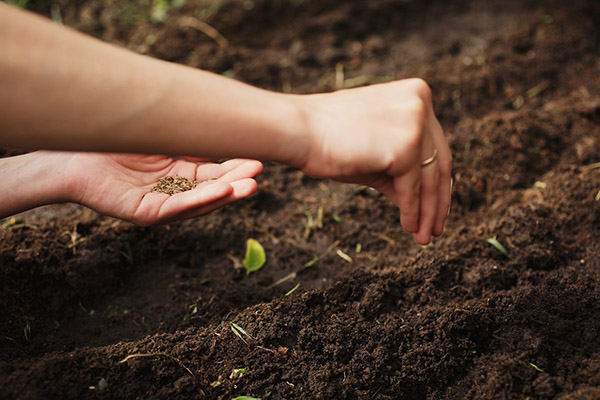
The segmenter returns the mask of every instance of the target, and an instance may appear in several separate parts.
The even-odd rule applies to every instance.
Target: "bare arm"
[[[302,96],[273,93],[213,74],[135,54],[55,25],[41,18],[0,3],[0,109],[0,145],[27,148],[179,154],[224,158],[240,157],[281,162],[316,176],[369,185],[387,195],[400,209],[402,226],[421,244],[429,243],[432,235],[441,235],[450,205],[450,187],[451,155],[441,127],[433,111],[431,91],[425,82],[417,79],[400,81],[332,93]],[[433,162],[421,165],[435,154]]]
[[[302,122],[297,108],[292,105],[291,96],[272,93],[207,72],[142,56],[56,25],[45,19],[0,3],[0,92],[1,141],[4,146],[31,148],[185,154],[209,157],[228,157],[232,155],[290,163],[304,156],[300,152],[307,147],[302,138]]]

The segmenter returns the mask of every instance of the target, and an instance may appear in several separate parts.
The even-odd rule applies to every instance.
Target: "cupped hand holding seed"
[[[101,213],[135,223],[144,226],[165,223],[194,217],[208,213],[235,201],[247,197],[256,191],[257,185],[253,178],[262,171],[262,164],[256,160],[233,159],[220,164],[216,163],[204,163],[200,164],[159,155],[113,154],[101,153],[69,153],[45,152],[68,157],[64,171],[65,179],[69,186],[65,192],[71,193],[72,199]],[[185,186],[184,191],[152,190],[157,181],[166,176],[175,177],[174,181],[197,182],[193,188]]]
[[[419,79],[410,79],[325,94],[304,96],[311,135],[310,147],[301,163],[302,170],[311,175],[371,186],[389,197],[400,210],[402,226],[421,244],[429,243],[432,235],[437,237],[442,233],[450,205],[451,189],[451,154],[442,129],[433,111],[431,91],[426,83]]]

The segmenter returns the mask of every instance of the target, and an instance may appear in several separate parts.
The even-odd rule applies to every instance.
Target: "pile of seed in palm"
[[[200,183],[197,181],[192,181],[184,177],[178,175],[174,177],[170,176],[166,176],[159,179],[154,186],[151,191],[155,193],[165,193],[171,195],[191,190],[195,188]]]

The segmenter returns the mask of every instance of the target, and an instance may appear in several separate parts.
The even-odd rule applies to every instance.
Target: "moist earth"
[[[102,216],[76,205],[47,206],[3,221],[0,238],[0,399],[231,399],[237,396],[282,399],[600,399],[600,117],[600,4],[596,1],[418,1],[262,0],[188,1],[177,9],[175,1],[160,22],[152,2],[81,1],[31,2],[30,7],[43,15],[60,15],[64,24],[141,53],[212,71],[271,90],[296,93],[329,91],[415,76],[425,78],[433,89],[436,110],[453,151],[453,203],[445,234],[426,247],[417,246],[400,227],[398,212],[388,200],[368,188],[314,179],[288,167],[267,164],[256,195],[201,218],[163,226],[144,228]],[[267,263],[260,271],[247,275],[241,266],[247,238],[259,239],[266,251]],[[506,255],[486,241],[493,237],[506,248]],[[204,21],[222,36],[208,35],[205,26],[194,21]],[[20,153],[6,148],[4,156]]]

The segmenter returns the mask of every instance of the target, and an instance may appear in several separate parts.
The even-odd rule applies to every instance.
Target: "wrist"
[[[281,135],[284,139],[284,144],[281,148],[281,153],[276,161],[295,168],[303,168],[307,161],[312,143],[312,138],[310,118],[311,115],[305,95],[297,95],[281,94],[277,93],[276,95],[281,97],[283,113],[278,114],[279,121],[277,123],[281,131]]]
[[[47,204],[65,202],[74,200],[69,193],[67,180],[64,175],[64,167],[70,157],[69,153],[38,151],[18,156],[0,159],[0,170],[7,189],[0,196],[0,217],[8,216],[16,213]]]

